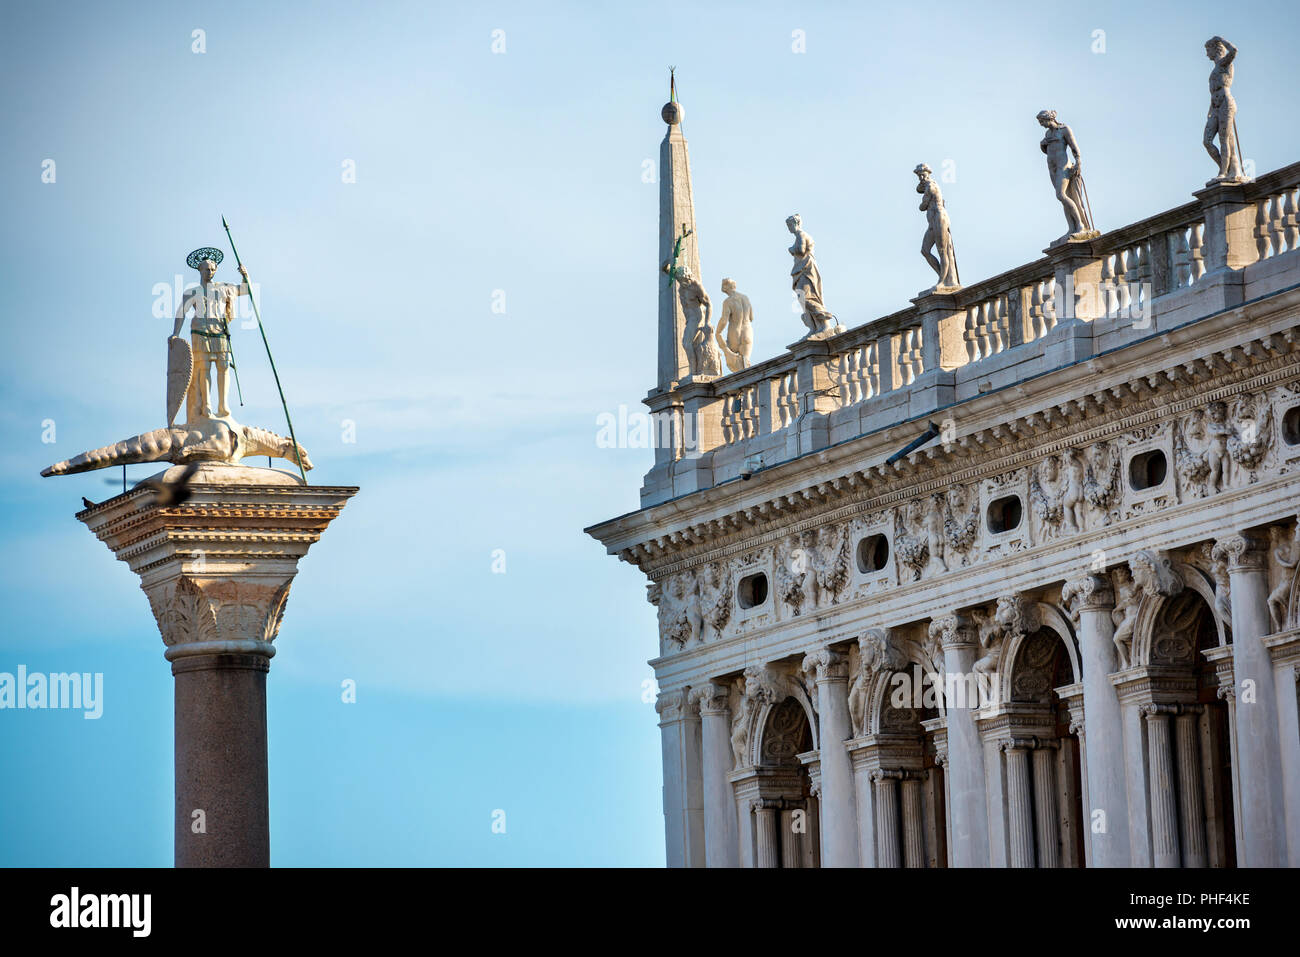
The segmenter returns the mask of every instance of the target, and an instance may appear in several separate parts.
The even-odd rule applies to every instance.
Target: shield
[[[168,337],[167,374],[167,427],[171,427],[184,401],[192,380],[194,362],[190,344],[184,339],[178,336]]]

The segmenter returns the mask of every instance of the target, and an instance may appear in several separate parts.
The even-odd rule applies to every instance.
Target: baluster
[[[1270,201],[1269,236],[1272,247],[1272,255],[1276,256],[1282,252],[1285,239],[1284,234],[1284,227],[1286,219],[1284,204],[1288,194],[1284,192],[1273,196]]]
[[[1191,257],[1187,237],[1187,230],[1179,229],[1170,234],[1171,256],[1175,274],[1175,288],[1185,288],[1191,284]]]
[[[970,306],[967,311],[963,334],[965,341],[968,362],[973,362],[980,358],[976,338],[978,334],[978,306]]]
[[[991,345],[989,331],[990,322],[989,305],[987,301],[976,306],[977,312],[977,341],[981,358],[985,358],[991,355]]]
[[[1196,222],[1190,229],[1190,244],[1189,255],[1191,263],[1191,274],[1190,283],[1196,283],[1205,273],[1204,256],[1204,222]]]
[[[1041,338],[1045,331],[1042,289],[1041,281],[1032,284],[1031,289],[1029,341]]]
[[[1297,189],[1290,189],[1285,192],[1284,217],[1284,235],[1287,251],[1294,251],[1297,247],[1297,242],[1300,238],[1300,220],[1298,216],[1297,201]]]
[[[745,432],[747,439],[757,436],[759,432],[758,388],[756,384],[746,388],[744,394],[746,418],[746,427]]]
[[[849,354],[850,362],[849,405],[858,404],[863,398],[863,347],[854,348]]]
[[[1005,298],[999,295],[989,304],[990,314],[990,330],[991,354],[995,355],[1004,350],[1006,341],[1005,332]]]
[[[867,378],[868,388],[867,397],[873,397],[880,394],[878,355],[878,346],[876,342],[872,342],[867,345]]]
[[[728,394],[723,397],[723,406],[721,419],[721,423],[724,445],[733,444],[734,438],[733,413],[734,407],[734,395]]]
[[[1043,302],[1044,325],[1045,331],[1049,331],[1055,327],[1057,321],[1056,300],[1056,287],[1055,276],[1045,279],[1043,285],[1044,289]]]
[[[1259,200],[1256,204],[1256,213],[1254,229],[1255,242],[1257,249],[1257,258],[1261,260],[1269,258],[1271,251],[1271,247],[1269,231],[1269,208],[1272,201],[1268,196]]]
[[[851,403],[851,353],[843,353],[831,360],[830,367],[831,378],[836,387],[838,405],[842,408]]]
[[[1132,249],[1120,250],[1115,253],[1116,274],[1115,303],[1115,315],[1127,315],[1134,298],[1131,286],[1137,256],[1136,247]]]
[[[1150,251],[1146,240],[1131,249],[1131,257],[1126,274],[1129,286],[1130,316],[1135,308],[1140,312],[1150,300],[1151,267]]]
[[[1115,315],[1117,300],[1114,261],[1119,259],[1119,253],[1103,255],[1101,259],[1102,266],[1099,287],[1101,304],[1105,317],[1109,318]]]
[[[911,358],[912,374],[912,382],[925,371],[923,358],[924,354],[923,349],[923,332],[922,327],[918,326],[913,329],[913,349]]]

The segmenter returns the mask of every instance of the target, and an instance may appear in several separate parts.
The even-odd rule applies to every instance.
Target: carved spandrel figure
[[[843,327],[837,323],[835,316],[826,309],[823,299],[822,281],[814,256],[814,241],[802,228],[800,214],[794,214],[786,219],[787,228],[795,237],[794,243],[789,249],[793,262],[791,273],[793,289],[802,308],[801,318],[809,331],[805,337],[842,331]]]
[[[1206,185],[1222,182],[1242,182],[1246,179],[1243,174],[1235,122],[1236,106],[1230,88],[1233,81],[1233,65],[1238,49],[1221,37],[1215,36],[1205,43],[1206,56],[1215,63],[1209,77],[1210,103],[1202,144],[1219,168],[1219,175]],[[1220,143],[1217,149],[1214,143],[1216,134]]]
[[[688,360],[690,376],[720,376],[722,372],[722,359],[709,322],[711,315],[711,303],[701,282],[693,276],[689,266],[684,265],[677,268],[676,273],[679,300],[685,317],[683,344]]]
[[[1067,233],[1056,242],[1089,238],[1098,234],[1092,222],[1084,191],[1081,169],[1081,157],[1077,142],[1070,128],[1057,120],[1055,111],[1044,110],[1037,113],[1037,120],[1046,131],[1039,147],[1047,158],[1048,170],[1057,198],[1061,202],[1067,221]],[[1073,152],[1073,164],[1069,161]]]
[[[949,220],[938,184],[932,179],[932,170],[925,164],[920,164],[914,169],[919,181],[916,189],[923,197],[918,209],[926,213],[927,227],[922,239],[921,254],[937,275],[939,282],[927,292],[944,292],[954,290],[960,286]]]
[[[188,397],[190,417],[228,417],[231,413],[228,403],[228,395],[232,362],[229,324],[234,318],[236,297],[250,294],[246,271],[242,265],[238,268],[245,281],[237,285],[215,281],[215,273],[224,256],[219,249],[205,247],[191,252],[186,263],[200,272],[200,284],[186,293],[177,311],[172,338],[178,338],[187,312],[192,313],[190,328],[195,372]],[[215,370],[217,401],[215,414],[210,401],[210,383]]]
[[[752,318],[753,314],[751,302],[747,296],[738,292],[735,281],[725,277],[720,286],[726,298],[722,305],[715,335],[728,368],[733,373],[749,367],[753,348]]]

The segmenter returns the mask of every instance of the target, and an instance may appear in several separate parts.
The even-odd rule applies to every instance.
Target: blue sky
[[[0,710],[0,864],[167,865],[171,860],[171,679],[147,602],[133,574],[72,518],[81,499],[111,496],[106,473],[40,480],[46,464],[162,424],[164,319],[154,316],[154,284],[192,279],[184,254],[202,244],[227,248],[219,220],[226,215],[262,296],[263,314],[300,439],[318,465],[312,481],[362,488],[300,567],[269,678],[272,856],[275,864],[662,864],[657,716],[643,692],[657,633],[642,577],[581,534],[583,526],[634,509],[648,451],[596,447],[596,416],[637,402],[654,383],[658,185],[643,181],[644,160],[657,160],[669,63],[676,65],[692,159],[704,281],[711,294],[728,274],[755,303],[756,360],[779,352],[803,331],[790,306],[787,214],[797,211],[816,242],[828,307],[852,326],[899,309],[934,278],[917,252],[924,225],[911,169],[920,161],[956,172],[943,186],[963,275],[969,282],[1033,259],[1064,228],[1038,148],[1037,110],[1054,107],[1079,138],[1094,216],[1108,230],[1184,202],[1215,172],[1199,143],[1207,105],[1205,39],[1220,32],[1240,47],[1235,88],[1244,153],[1260,173],[1300,158],[1292,82],[1297,10],[1288,4],[1019,4],[623,5],[600,12],[563,4],[52,4],[10,7],[0,49],[3,89],[0,405],[1,670],[104,672],[105,716]],[[236,330],[247,422],[279,430],[283,418],[255,332]],[[357,704],[340,702],[343,679],[358,682]],[[493,810],[507,811],[507,834],[491,834]],[[492,550],[505,549],[507,573],[492,574]],[[56,182],[41,182],[44,160],[55,160]]]

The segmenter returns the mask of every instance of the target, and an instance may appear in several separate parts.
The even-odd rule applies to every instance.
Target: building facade
[[[638,510],[588,529],[610,552],[644,571],[660,625],[657,674],[669,866],[852,867],[1300,866],[1300,527],[1300,342],[1299,163],[1251,179],[1215,179],[1183,205],[1113,231],[1055,242],[1041,259],[968,286],[939,286],[900,311],[853,328],[815,327],[780,356],[719,375],[698,360],[700,320],[681,290],[701,269],[680,103],[673,101],[661,153],[659,382],[646,398],[659,439]]]

